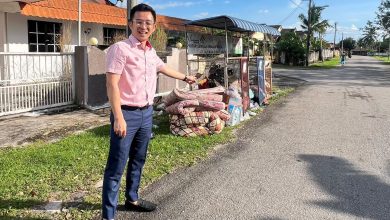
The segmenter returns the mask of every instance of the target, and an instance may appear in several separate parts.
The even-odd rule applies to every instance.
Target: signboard
[[[187,36],[188,54],[224,54],[226,51],[226,40],[225,36],[217,36],[205,34],[195,33],[188,33]],[[242,54],[243,48],[242,42],[242,38],[228,38],[228,43],[229,53],[238,54]]]
[[[266,98],[265,89],[265,71],[264,64],[265,66],[264,58],[262,57],[257,57],[256,60],[257,67],[258,85],[258,90],[259,104],[261,104],[264,100]]]
[[[248,64],[248,59],[246,58],[242,58],[240,59],[241,81],[242,101],[243,107],[243,111],[246,112],[250,104],[249,91],[249,83]]]

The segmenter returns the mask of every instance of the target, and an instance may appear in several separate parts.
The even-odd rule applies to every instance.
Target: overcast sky
[[[222,15],[227,15],[258,23],[275,24],[280,24],[286,28],[296,27],[300,30],[300,22],[297,16],[302,13],[307,14],[308,5],[308,1],[296,0],[202,0],[198,1],[192,0],[186,0],[182,1],[176,0],[169,1],[165,0],[138,0],[138,3],[145,3],[150,5],[156,10],[158,14],[192,20]],[[331,24],[337,23],[338,34],[337,41],[341,40],[341,32],[344,32],[344,38],[349,37],[358,38],[362,35],[360,28],[364,27],[368,20],[373,21],[376,16],[376,12],[381,0],[314,0],[314,4],[318,6],[328,6],[323,12],[323,19],[328,19]],[[334,29],[329,29],[325,37],[329,41],[333,42]],[[126,0],[122,3],[118,1],[118,6],[122,7],[126,7]],[[117,0],[110,0],[115,3]]]

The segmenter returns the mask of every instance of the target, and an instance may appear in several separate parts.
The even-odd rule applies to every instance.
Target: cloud
[[[124,8],[127,8],[127,1],[123,0],[125,1],[120,2],[122,1],[118,1],[116,5],[116,6]]]
[[[354,31],[358,31],[359,30],[353,23],[351,26],[351,30]]]
[[[124,8],[127,8],[127,0],[121,0],[123,1],[117,0],[119,1],[116,1],[116,6]],[[138,0],[137,3],[137,4],[144,3],[151,5],[147,2],[142,1],[144,0]],[[115,3],[115,1],[110,1],[114,3]]]
[[[260,15],[261,14],[264,14],[269,13],[269,10],[265,9],[263,9],[259,10]]]
[[[290,2],[289,6],[292,8],[297,8],[302,2],[302,0],[290,0]]]
[[[282,28],[291,29],[296,28],[298,30],[302,30],[301,23],[302,25],[302,23],[298,21],[294,23],[289,25],[283,25]]]
[[[159,4],[153,5],[153,8],[157,10],[162,10],[168,8],[184,7],[188,7],[192,6],[196,4],[199,4],[194,2],[188,1],[190,2],[169,2],[165,4]]]
[[[194,15],[194,17],[199,18],[199,19],[208,17],[209,13],[207,12],[201,12],[201,13]]]

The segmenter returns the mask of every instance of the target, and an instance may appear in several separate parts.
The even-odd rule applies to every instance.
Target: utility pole
[[[81,0],[78,0],[78,46],[81,46],[81,12],[82,14],[81,9]]]
[[[342,33],[342,39],[341,44],[342,42],[341,46],[341,50],[342,54],[344,53],[343,42],[344,40],[343,35],[343,31]]]
[[[390,34],[387,36],[389,37],[388,40],[389,45],[388,52],[388,60],[390,60]]]
[[[310,45],[311,29],[311,6],[312,0],[309,0],[308,15],[308,29],[307,38],[306,47],[307,45],[306,52],[306,66],[309,66],[309,61]]]
[[[321,62],[323,62],[324,61],[323,56],[323,51],[322,40],[322,36],[320,32],[319,32],[320,46],[320,54],[319,54]]]
[[[131,31],[129,27],[130,19],[130,12],[133,7],[137,5],[137,0],[127,0],[127,21],[126,34],[128,37],[131,33]]]
[[[333,44],[334,42],[333,49],[333,57],[335,57],[335,52],[336,38],[337,26],[337,22],[335,22],[335,24],[334,29],[335,27],[334,36],[334,41]]]

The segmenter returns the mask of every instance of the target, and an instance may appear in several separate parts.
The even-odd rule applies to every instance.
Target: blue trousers
[[[119,195],[120,182],[127,162],[128,161],[126,180],[126,188],[125,195],[127,200],[132,201],[137,201],[142,169],[146,159],[147,150],[152,130],[152,118],[153,108],[151,106],[145,109],[122,109],[123,116],[127,124],[127,132],[125,137],[121,138],[114,133],[113,126],[114,119],[112,112],[110,118],[111,123],[110,140],[110,148],[107,162],[104,174],[102,198],[102,218],[113,219],[116,211]]]

